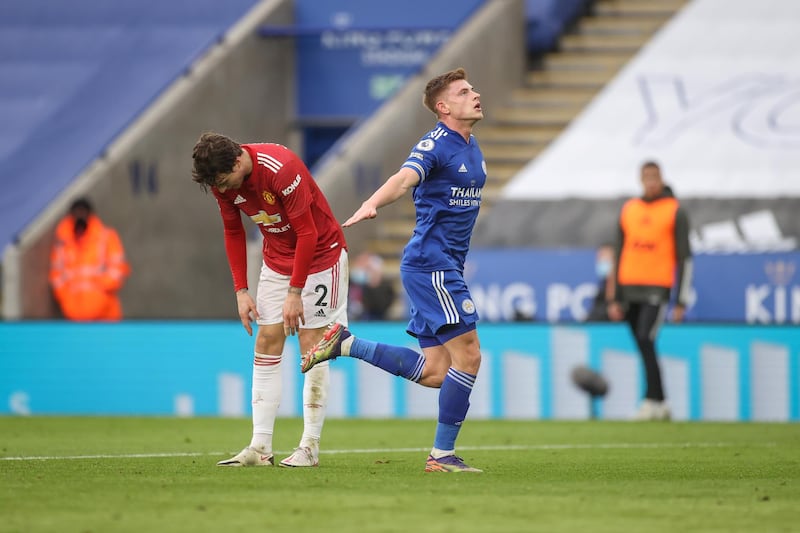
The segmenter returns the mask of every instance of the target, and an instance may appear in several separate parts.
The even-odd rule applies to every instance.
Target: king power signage
[[[464,274],[482,320],[493,322],[528,320],[552,322],[578,322],[586,320],[601,281],[595,275],[594,249],[558,250],[523,249],[475,249],[470,252]],[[800,251],[764,253],[701,254],[694,255],[690,303],[686,317],[688,321],[707,322],[729,322],[753,324],[800,324]]]

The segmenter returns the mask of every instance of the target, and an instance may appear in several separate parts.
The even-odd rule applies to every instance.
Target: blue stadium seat
[[[526,41],[528,52],[532,54],[540,54],[556,50],[560,37],[579,16],[586,11],[593,0],[526,0],[526,16],[527,20]]]

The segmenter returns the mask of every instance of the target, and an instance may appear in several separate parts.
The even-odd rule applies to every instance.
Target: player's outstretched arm
[[[376,218],[378,209],[384,206],[392,203],[404,195],[412,187],[416,186],[420,180],[419,175],[413,170],[407,167],[402,167],[398,172],[393,175],[367,200],[362,205],[348,220],[343,223],[343,227],[349,227],[363,220],[368,219]]]

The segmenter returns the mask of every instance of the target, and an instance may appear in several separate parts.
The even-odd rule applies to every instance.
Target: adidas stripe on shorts
[[[337,322],[347,326],[347,307],[349,279],[347,251],[343,249],[337,263],[330,268],[320,272],[309,274],[302,295],[305,323],[299,326],[304,329],[314,329],[324,327],[333,322]],[[274,271],[263,263],[262,265],[256,296],[256,306],[260,316],[257,322],[260,326],[284,322],[282,312],[288,289],[291,276],[281,274]]]

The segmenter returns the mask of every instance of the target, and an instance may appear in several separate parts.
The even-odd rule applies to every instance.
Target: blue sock
[[[439,412],[438,421],[434,443],[434,447],[441,450],[454,450],[457,436],[469,408],[469,399],[476,377],[477,376],[450,368],[442,384],[439,395]]]
[[[349,356],[363,360],[394,375],[403,377],[411,381],[417,382],[421,377],[425,362],[424,356],[409,348],[389,345],[355,337],[349,351]]]

